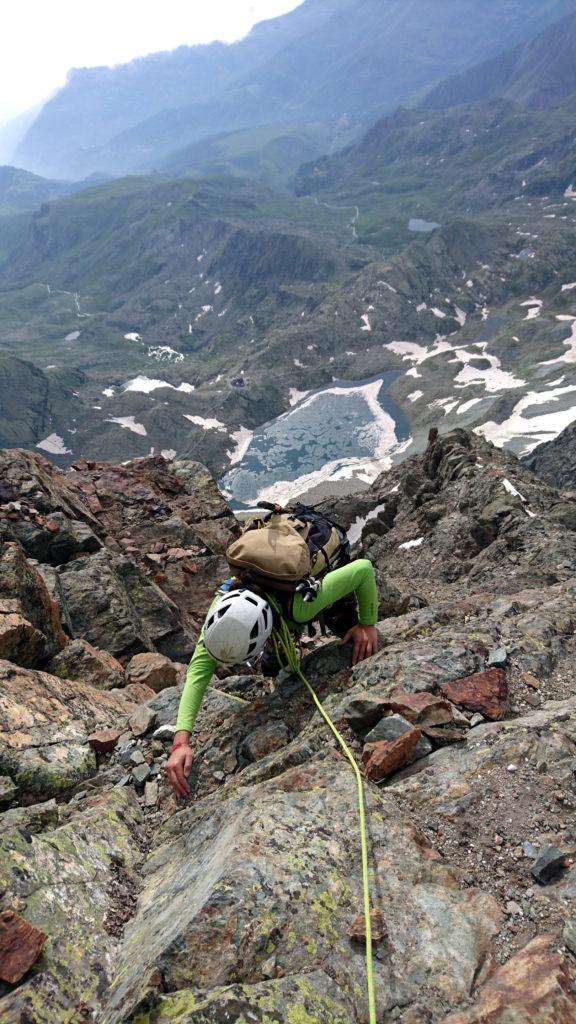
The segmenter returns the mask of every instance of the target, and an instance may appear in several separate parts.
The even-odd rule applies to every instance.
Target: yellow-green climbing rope
[[[363,886],[363,895],[366,941],[366,963],[369,1015],[369,1024],[376,1024],[376,1011],[372,956],[372,933],[370,911],[370,898],[368,864],[368,852],[363,779],[354,757],[345,741],[325,710],[317,695],[300,668],[300,661],[293,637],[284,619],[280,617],[272,635],[273,644],[278,661],[300,679],[308,690],[320,714],[332,732],[351,765],[357,780],[360,826]]]

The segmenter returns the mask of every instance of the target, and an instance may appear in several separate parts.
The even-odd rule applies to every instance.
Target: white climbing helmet
[[[209,654],[219,662],[226,665],[235,665],[257,657],[261,654],[273,628],[273,616],[270,604],[258,595],[247,589],[240,589],[224,594],[209,612],[204,628],[204,644]]]

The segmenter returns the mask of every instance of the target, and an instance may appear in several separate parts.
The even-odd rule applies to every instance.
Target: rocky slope
[[[185,460],[141,459],[122,466],[84,462],[64,476],[39,456],[13,451],[1,455],[0,770],[2,777],[0,1012],[6,1021],[136,1024],[259,1022],[263,1024],[363,1024],[367,1019],[362,931],[354,924],[362,902],[354,778],[297,681],[282,673],[272,685],[257,675],[225,675],[209,689],[198,721],[191,799],[177,805],[162,776],[183,670],[213,586],[225,573],[222,551],[237,527],[205,469]],[[381,915],[374,960],[379,1021],[389,1024],[570,1024],[576,1020],[574,775],[576,703],[573,676],[576,563],[576,507],[572,497],[545,485],[512,455],[462,430],[431,439],[426,452],[384,475],[363,495],[326,501],[377,567],[381,593],[380,652],[351,671],[348,651],[331,643],[318,645],[305,659],[305,670],[366,769],[372,903]]]
[[[571,425],[559,434],[557,438],[538,446],[525,462],[533,472],[552,486],[571,491],[576,490],[576,427]]]

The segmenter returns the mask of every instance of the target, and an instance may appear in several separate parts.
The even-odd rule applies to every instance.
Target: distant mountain
[[[18,149],[18,160],[25,166],[52,176],[82,177],[95,170],[116,174],[157,168],[170,154],[205,137],[266,124],[338,120],[342,118],[372,118],[449,73],[458,73],[507,47],[518,44],[563,15],[576,12],[575,0],[434,0],[326,0],[306,0],[294,12],[258,26],[243,40],[231,46],[183,47],[171,54],[159,54],[118,68],[73,71],[66,86],[45,107]]]
[[[421,109],[438,109],[495,97],[506,97],[527,108],[536,110],[551,108],[561,104],[576,91],[576,16],[572,15],[558,21],[536,37],[461,74],[450,77],[431,90],[420,103]]]
[[[54,181],[46,179],[19,168],[8,166],[0,166],[0,214],[34,209],[40,206],[43,202],[63,196],[85,187],[84,183],[76,183],[61,181]]]

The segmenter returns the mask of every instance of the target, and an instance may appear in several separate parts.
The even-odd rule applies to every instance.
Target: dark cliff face
[[[558,437],[537,447],[530,457],[525,460],[527,465],[535,474],[553,487],[563,490],[576,491],[576,425],[571,425],[559,434]]]

